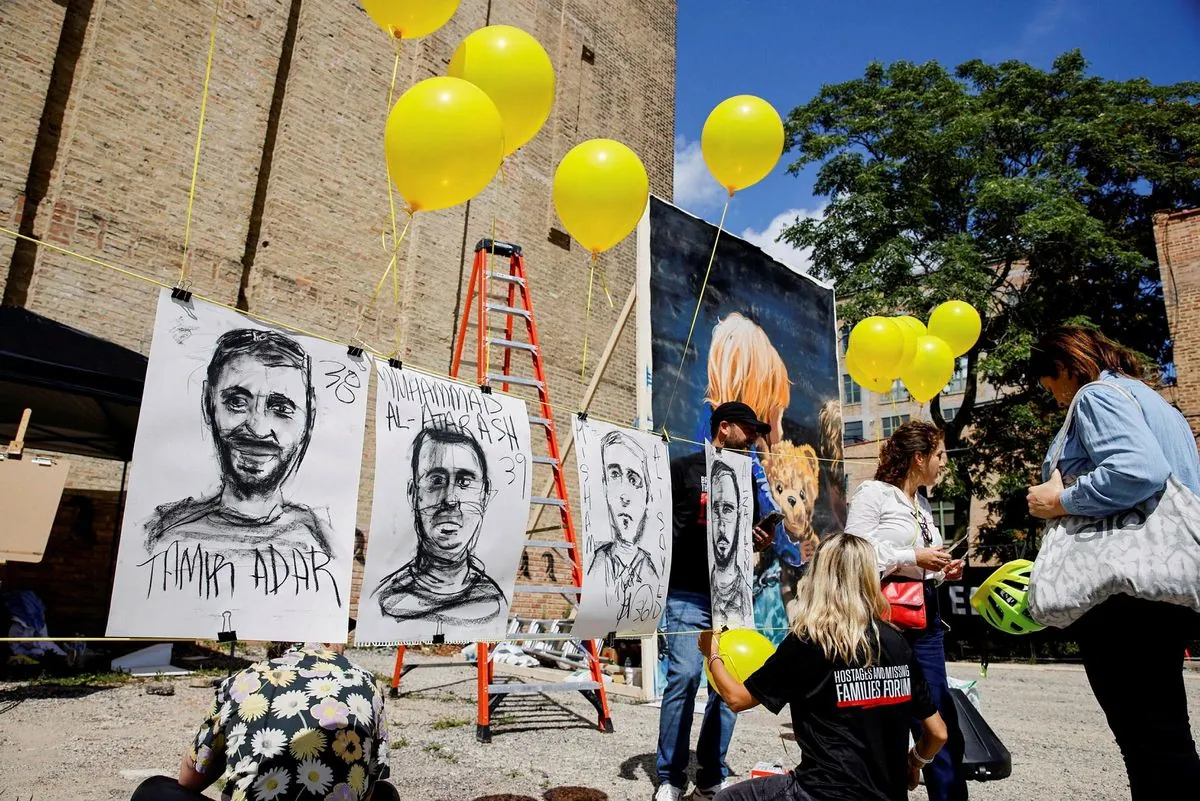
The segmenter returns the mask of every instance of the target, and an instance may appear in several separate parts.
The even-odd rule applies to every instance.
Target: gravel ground
[[[502,705],[497,713],[494,740],[489,746],[477,743],[474,736],[474,671],[466,665],[440,669],[417,669],[405,677],[400,698],[389,702],[392,745],[391,768],[402,799],[471,801],[503,794],[549,801],[594,801],[651,798],[658,709],[613,698],[614,735],[595,731],[592,706],[578,694],[527,697],[520,707]],[[137,681],[107,689],[0,684],[0,798],[126,799],[141,778],[156,773],[174,774],[182,748],[212,699],[200,676],[174,679],[175,696],[146,695],[147,682]],[[1029,801],[1076,798],[1103,801],[1128,798],[1121,760],[1080,668],[995,665],[980,684],[984,714],[1013,754],[1013,776],[1003,781],[971,784],[972,797],[989,801]],[[744,776],[758,760],[778,760],[789,766],[799,760],[795,744],[782,738],[786,713],[778,718],[756,708],[740,718],[729,754],[730,767]],[[390,673],[391,654],[361,650],[350,656],[380,673]],[[1187,685],[1192,721],[1200,721],[1200,674],[1188,672]],[[979,678],[976,665],[951,665],[951,675],[965,679]],[[447,664],[450,660],[427,657],[426,662]]]

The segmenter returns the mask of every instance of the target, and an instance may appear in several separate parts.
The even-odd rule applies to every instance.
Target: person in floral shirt
[[[132,801],[193,801],[213,782],[220,784],[222,797],[234,801],[386,801],[399,797],[387,781],[387,731],[382,690],[372,673],[355,665],[340,653],[342,646],[307,645],[292,649],[279,658],[257,663],[228,678],[219,686],[211,709],[184,758],[178,781],[161,776],[147,779],[134,794]]]

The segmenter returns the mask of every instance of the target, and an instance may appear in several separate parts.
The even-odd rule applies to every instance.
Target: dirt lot
[[[481,745],[474,738],[474,672],[469,666],[417,670],[405,677],[401,698],[390,702],[392,775],[403,797],[428,801],[473,800],[506,793],[550,801],[648,800],[652,793],[658,709],[613,698],[614,735],[594,731],[592,707],[579,695],[534,696],[500,708],[493,744]],[[212,691],[196,676],[174,680],[175,696],[146,695],[147,681],[136,681],[112,688],[0,684],[0,798],[126,799],[141,779],[154,773],[174,774],[184,744],[209,705]],[[1079,668],[994,665],[980,685],[985,716],[1013,753],[1013,777],[1003,781],[971,784],[972,797],[991,801],[1028,801],[1075,798],[1104,801],[1128,798],[1121,760]],[[728,758],[732,768],[744,775],[757,760],[778,760],[789,766],[799,760],[795,743],[782,739],[786,714],[778,719],[758,708],[741,717]],[[381,673],[390,673],[391,655],[378,652],[353,652],[352,657]],[[1200,674],[1188,672],[1187,683],[1192,721],[1200,723]],[[964,679],[978,678],[977,665],[953,665],[950,673]]]

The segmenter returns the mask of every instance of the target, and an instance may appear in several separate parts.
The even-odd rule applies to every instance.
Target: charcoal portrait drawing
[[[713,462],[709,479],[709,528],[713,561],[711,576],[712,608],[714,621],[753,620],[750,603],[750,577],[743,571],[739,558],[742,541],[743,514],[737,473],[728,463],[719,460]]]
[[[406,489],[412,506],[417,542],[416,553],[412,560],[384,578],[374,590],[382,614],[396,620],[431,619],[442,624],[461,625],[491,623],[508,605],[504,592],[490,576],[475,553],[492,490],[485,454],[478,441],[466,429],[444,420],[422,428],[412,444],[411,473]]]

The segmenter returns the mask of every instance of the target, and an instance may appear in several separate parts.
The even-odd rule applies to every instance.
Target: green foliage
[[[851,323],[869,314],[911,313],[924,319],[933,306],[948,299],[963,299],[978,308],[984,321],[980,343],[968,356],[967,389],[953,421],[945,424],[936,399],[931,410],[955,456],[954,492],[964,505],[971,495],[993,497],[985,554],[1010,558],[1030,528],[1024,505],[1024,489],[1035,476],[1059,413],[1025,375],[1031,345],[1048,330],[1068,320],[1087,321],[1166,368],[1172,358],[1153,235],[1153,213],[1200,204],[1200,82],[1157,87],[1146,80],[1112,81],[1089,74],[1078,50],[1060,56],[1048,72],[1014,60],[991,66],[975,59],[950,71],[937,63],[870,64],[861,79],[823,87],[818,96],[790,113],[787,126],[793,173],[818,163],[814,192],[829,198],[823,219],[800,219],[782,235],[793,246],[810,248],[814,273],[837,284],[842,318]],[[1003,390],[1001,400],[980,406],[976,395],[982,381]]]

